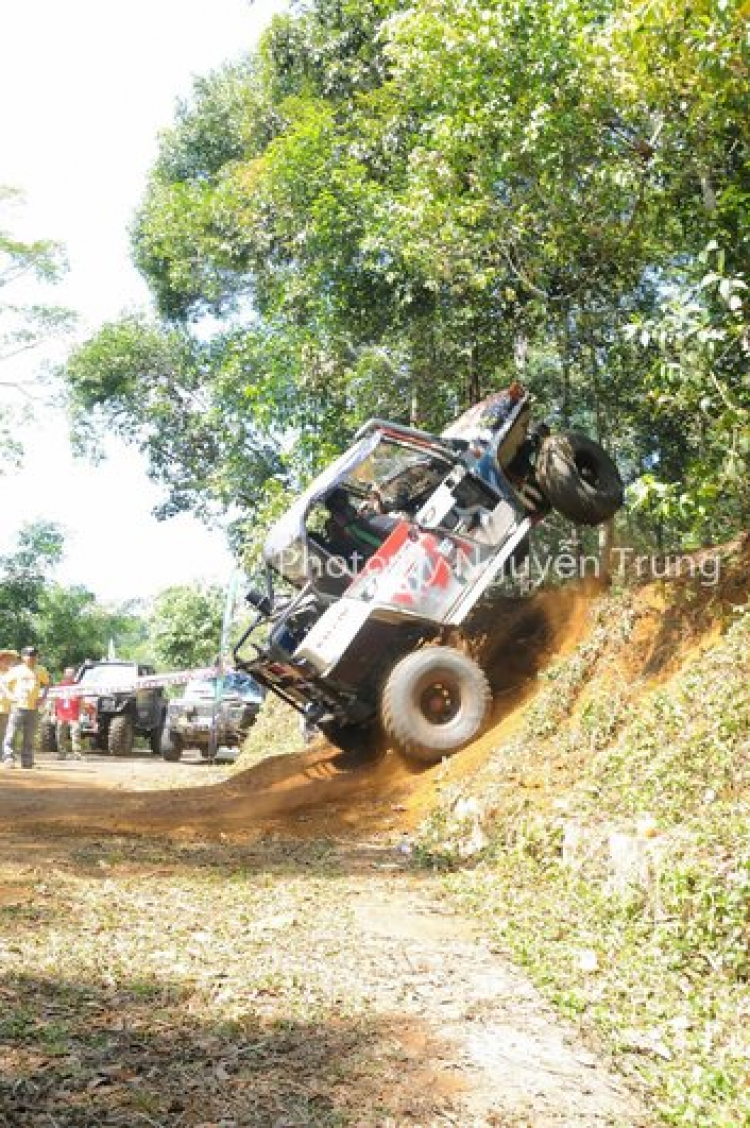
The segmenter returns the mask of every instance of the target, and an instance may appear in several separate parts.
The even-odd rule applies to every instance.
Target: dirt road
[[[649,1123],[636,1101],[552,1014],[523,976],[444,906],[436,877],[413,871],[394,847],[377,843],[341,846],[323,842],[267,840],[243,847],[70,837],[55,839],[6,834],[0,844],[0,951],[4,967],[0,1029],[0,1124],[15,1126],[272,1126],[540,1126],[634,1126]]]
[[[198,786],[220,782],[229,777],[228,765],[210,762],[201,758],[198,750],[187,750],[179,762],[169,763],[145,749],[136,749],[129,757],[115,757],[104,754],[86,752],[81,760],[68,759],[60,760],[49,754],[36,754],[33,775],[35,788],[60,783],[89,787],[126,789],[135,791]],[[25,777],[26,773],[18,766],[7,779],[8,784],[16,783],[18,778]],[[0,775],[1,784],[5,775]]]
[[[647,1125],[648,1116],[571,1029],[558,1021],[522,974],[445,906],[440,876],[414,869],[401,849],[402,835],[429,789],[444,785],[440,770],[418,774],[392,757],[365,766],[342,765],[333,750],[322,746],[266,762],[229,780],[224,769],[194,762],[169,766],[148,758],[41,764],[35,771],[0,774],[0,954],[4,969],[0,1026],[0,1124],[14,1126],[291,1126],[564,1126]]]

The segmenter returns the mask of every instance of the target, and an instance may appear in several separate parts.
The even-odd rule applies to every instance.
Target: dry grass
[[[347,943],[353,917],[342,906],[350,880],[327,844],[306,844],[304,850],[272,842],[241,850],[197,844],[181,847],[122,839],[74,842],[62,840],[28,848],[34,864],[22,865],[7,857],[1,868],[0,941],[4,970],[2,989],[0,1109],[3,1124],[31,1125],[335,1125],[357,1122],[361,1107],[381,1108],[386,1123],[394,1052],[389,1024],[373,1014]],[[16,842],[22,857],[27,844]]]

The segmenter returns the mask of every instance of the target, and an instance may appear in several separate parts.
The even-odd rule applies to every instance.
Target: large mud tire
[[[161,734],[160,749],[160,753],[163,759],[168,762],[176,762],[181,759],[184,749],[182,737],[165,726],[164,730]]]
[[[162,754],[163,735],[165,727],[165,719],[163,716],[160,721],[149,733],[149,746],[153,755],[158,756]]]
[[[110,723],[108,731],[108,750],[111,755],[118,756],[126,756],[131,754],[134,744],[135,734],[133,721],[130,716],[124,714],[113,717]]]
[[[38,745],[40,753],[49,754],[56,754],[58,749],[55,723],[52,721],[45,720],[40,723],[39,730]]]
[[[377,753],[377,726],[374,722],[370,722],[356,725],[331,722],[320,726],[320,730],[329,743],[340,750],[342,754],[341,763],[356,765],[371,760]]]
[[[444,757],[452,755],[472,740],[481,732],[489,711],[491,692],[486,676],[476,662],[455,648],[436,646],[413,652],[398,662],[386,680],[381,697],[381,719],[385,732],[404,755],[424,763],[437,763]]]
[[[616,465],[600,445],[586,436],[573,432],[549,436],[542,445],[537,462],[536,477],[538,484],[554,509],[566,518],[578,524],[597,526],[608,520],[621,508],[624,498],[623,483]]]

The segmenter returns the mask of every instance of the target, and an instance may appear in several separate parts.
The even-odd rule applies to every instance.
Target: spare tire
[[[624,499],[624,485],[615,463],[598,443],[581,434],[571,432],[549,436],[543,443],[537,459],[536,479],[552,507],[565,517],[578,524],[596,526],[608,520],[622,507]]]
[[[385,731],[404,755],[426,763],[435,763],[457,751],[480,733],[488,714],[491,697],[489,685],[481,668],[469,657],[456,649],[444,646],[431,646],[408,655],[396,664],[385,682],[381,699],[381,718]]]

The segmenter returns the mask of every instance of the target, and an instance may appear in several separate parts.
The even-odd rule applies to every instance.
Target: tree
[[[0,389],[4,399],[3,420],[0,428],[4,457],[0,472],[8,465],[9,457],[19,460],[23,449],[8,424],[13,393],[31,399],[30,379],[11,364],[24,353],[69,330],[75,320],[71,311],[59,306],[27,300],[13,301],[6,298],[8,290],[13,287],[15,292],[32,282],[49,284],[59,281],[66,268],[61,246],[49,240],[24,241],[15,236],[4,225],[0,229],[0,373]],[[17,190],[0,186],[0,212],[6,211],[22,198]]]
[[[348,6],[317,0],[303,10],[275,19],[254,57],[199,81],[165,137],[133,230],[134,257],[153,289],[161,323],[110,327],[72,356],[67,373],[76,414],[117,428],[148,452],[153,474],[171,489],[169,510],[272,506],[327,459],[370,413],[438,428],[469,402],[512,378],[524,378],[553,422],[590,429],[612,448],[633,481],[656,479],[663,497],[684,496],[684,520],[663,508],[676,533],[716,531],[741,518],[740,489],[730,484],[727,459],[744,473],[748,262],[748,144],[746,97],[750,50],[742,0],[680,8],[674,0],[634,6],[619,0],[426,0],[415,8],[387,0],[356,0]],[[715,284],[700,257],[710,238],[724,258]],[[170,358],[167,378],[138,354],[142,347]],[[112,379],[125,363],[125,386]],[[679,308],[700,310],[680,321]]]
[[[79,421],[73,443],[95,457],[103,428],[137,444],[147,455],[152,476],[170,489],[169,499],[158,515],[167,516],[187,509],[207,517],[238,503],[255,508],[262,488],[271,476],[285,477],[285,462],[280,445],[293,389],[280,371],[260,372],[260,356],[270,363],[260,334],[227,335],[208,343],[191,338],[181,327],[163,326],[144,317],[128,316],[102,327],[96,337],[72,351],[65,372]],[[255,370],[259,371],[258,384],[250,384]],[[262,404],[261,410],[253,411],[255,402]]]
[[[0,635],[4,645],[17,649],[30,644],[41,645],[43,641],[39,634],[37,617],[46,587],[55,568],[62,558],[64,538],[60,527],[52,522],[40,521],[24,525],[18,535],[15,550],[0,558]]]
[[[750,387],[747,380],[750,333],[750,210],[750,134],[747,123],[747,91],[750,74],[750,37],[746,5],[736,0],[719,5],[703,0],[687,9],[669,0],[625,9],[602,33],[603,54],[608,61],[607,81],[615,86],[623,119],[634,124],[653,183],[658,186],[658,223],[671,234],[657,265],[661,275],[661,300],[653,316],[636,320],[630,332],[641,344],[646,368],[645,393],[654,416],[678,430],[685,455],[678,473],[666,460],[654,460],[639,483],[636,502],[680,531],[691,530],[703,539],[727,535],[750,519],[747,484],[750,473]]]
[[[156,660],[170,668],[184,669],[203,666],[215,662],[220,650],[224,597],[220,588],[195,585],[179,585],[167,589],[158,595],[155,601],[150,623],[150,638]]]
[[[66,587],[54,581],[54,572],[64,556],[64,537],[61,528],[53,522],[37,521],[21,528],[13,551],[0,558],[0,639],[2,645],[19,649],[29,644],[38,646],[52,672],[58,677],[66,666],[77,665],[87,657],[97,657],[106,653],[111,639],[120,652],[134,653],[144,642],[147,632],[145,617],[136,605],[126,605],[112,609],[99,605],[94,594],[79,585]]]
[[[78,584],[68,587],[55,583],[46,586],[40,600],[35,625],[39,644],[44,653],[45,663],[58,675],[68,666],[78,666],[87,658],[97,659],[106,655],[112,642],[118,655],[135,659],[143,652],[148,632],[147,617],[132,604],[110,609],[99,604],[94,594]]]

